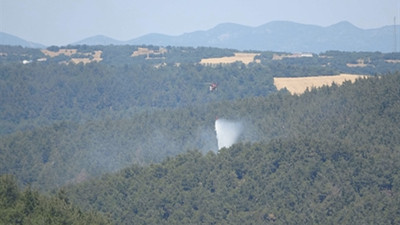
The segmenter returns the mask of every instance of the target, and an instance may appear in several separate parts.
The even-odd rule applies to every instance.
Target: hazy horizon
[[[92,36],[103,35],[121,41],[125,41],[151,33],[160,33],[168,35],[178,35],[199,30],[208,30],[222,23],[235,23],[253,27],[274,21],[285,21],[322,26],[326,27],[346,20],[359,28],[366,29],[376,28],[393,24],[395,16],[400,25],[400,3],[396,0],[386,0],[382,1],[370,0],[363,1],[361,5],[359,0],[341,0],[337,1],[319,0],[311,0],[297,1],[293,0],[273,1],[252,0],[246,1],[228,0],[183,1],[185,0],[163,1],[152,0],[146,1],[126,1],[122,0],[110,1],[101,0],[97,1],[92,0],[72,1],[53,1],[49,0],[37,1],[20,0],[22,1],[2,0],[0,4],[1,11],[0,16],[0,31],[8,33],[30,41],[46,45],[67,45]]]

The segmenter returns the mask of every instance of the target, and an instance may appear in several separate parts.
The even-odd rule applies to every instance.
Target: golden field
[[[261,55],[258,53],[233,53],[236,55],[232,56],[216,58],[210,58],[202,59],[199,64],[208,65],[228,64],[233,63],[239,61],[247,65],[248,64],[252,62],[258,62],[254,60],[255,56]]]
[[[83,55],[88,57],[76,58],[71,58],[70,62],[77,64],[82,62],[83,64],[94,62],[98,62],[102,60],[101,55],[102,55],[102,51],[100,50],[95,51],[91,53],[80,53],[76,50],[78,49],[60,49],[56,52],[45,49],[42,50],[42,53],[50,57],[55,57],[62,54],[68,56],[73,56],[74,54],[78,54]],[[67,63],[69,62],[64,62]]]
[[[56,52],[45,49],[41,50],[43,54],[44,54],[48,56],[53,57],[63,54],[67,56],[70,56],[77,53],[77,49],[60,49]]]
[[[356,79],[369,77],[366,75],[344,74],[329,76],[321,76],[299,77],[278,77],[274,78],[274,84],[278,90],[285,88],[292,94],[296,94],[298,95],[304,93],[306,89],[316,88],[321,87],[325,85],[330,85],[333,83],[340,85],[345,81],[349,81],[354,82]]]

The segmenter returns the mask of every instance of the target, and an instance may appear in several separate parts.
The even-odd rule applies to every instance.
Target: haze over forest
[[[400,26],[396,24],[396,17],[400,19],[400,4],[397,0],[377,1],[340,0],[268,1],[259,0],[149,1],[102,0],[56,1],[2,0],[0,4],[0,156],[0,224],[82,225],[141,224],[319,224],[327,225],[346,224],[400,224]]]
[[[252,223],[265,224],[327,224],[354,223],[395,224],[399,223],[400,177],[400,130],[398,125],[400,121],[400,53],[327,51],[317,54],[306,54],[265,51],[241,51],[227,48],[138,45],[71,45],[63,47],[53,46],[43,49],[1,45],[0,50],[0,195],[0,223],[71,224],[75,221],[84,224],[178,224],[186,223],[207,224],[217,223],[234,224]],[[277,78],[294,78],[299,79],[322,78],[325,82],[304,86],[301,92],[291,92],[290,86],[277,90]],[[343,82],[336,79],[337,75],[358,76],[357,80]],[[227,135],[233,138],[227,141]]]

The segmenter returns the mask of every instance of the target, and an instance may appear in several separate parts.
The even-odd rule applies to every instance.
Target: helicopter
[[[212,92],[216,90],[218,86],[217,83],[210,83],[209,88],[210,92]]]

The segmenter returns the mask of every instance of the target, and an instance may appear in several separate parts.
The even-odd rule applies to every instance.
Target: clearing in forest
[[[330,85],[333,83],[340,85],[345,81],[349,81],[353,82],[359,78],[365,78],[369,76],[365,75],[344,74],[329,76],[321,76],[299,77],[274,77],[274,84],[278,90],[285,88],[292,94],[296,94],[298,95],[304,93],[308,87],[308,89],[321,87],[325,85]]]
[[[131,57],[141,56],[142,55],[147,55],[146,59],[154,58],[154,56],[161,56],[169,51],[165,48],[160,47],[158,50],[152,50],[147,48],[139,47],[138,50],[134,51],[131,55]],[[150,57],[150,55],[153,55],[153,57]]]
[[[44,50],[41,50],[44,54],[51,57],[55,57],[59,55],[63,54],[67,56],[70,56],[77,53],[77,49],[59,49],[57,52],[48,50],[46,49],[42,49]]]
[[[77,51],[79,50],[75,49],[59,49],[57,52],[48,50],[44,49],[40,51],[50,57],[55,57],[63,54],[70,57],[76,55],[80,55],[80,57],[76,58],[71,57],[70,62],[77,64],[82,62],[83,64],[94,62],[99,62],[102,60],[101,55],[102,55],[102,51],[101,50],[97,50],[93,52],[87,53],[82,53]],[[69,63],[67,62],[66,62],[64,63]]]

